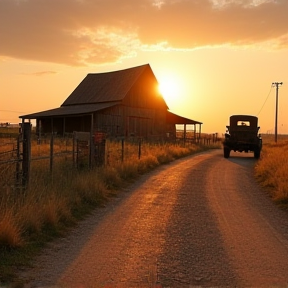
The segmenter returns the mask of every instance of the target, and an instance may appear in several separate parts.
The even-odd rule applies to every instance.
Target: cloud
[[[37,71],[39,72],[29,73],[22,73],[22,75],[33,76],[40,76],[53,75],[59,73],[55,71]]]
[[[210,0],[210,1],[214,6],[214,8],[222,9],[230,6],[235,5],[241,6],[245,8],[257,7],[258,6],[269,3],[276,3],[279,1],[275,0]]]
[[[0,0],[0,56],[58,63],[70,65],[83,65],[109,63],[117,61],[125,57],[134,57],[139,50],[148,49],[193,49],[203,46],[226,45],[254,45],[269,41],[275,43],[269,46],[275,49],[287,49],[288,21],[287,15],[288,7],[288,0],[144,0],[138,1],[130,0]]]

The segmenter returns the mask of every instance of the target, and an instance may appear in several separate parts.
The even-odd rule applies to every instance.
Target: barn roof
[[[89,73],[63,103],[59,108],[52,109],[36,113],[19,116],[19,118],[26,119],[34,119],[42,117],[54,117],[61,116],[78,115],[95,112],[115,105],[121,102],[142,74],[147,71],[157,80],[149,64],[143,65],[116,71],[100,73]]]
[[[156,78],[149,64],[139,66],[130,68],[122,70],[115,71],[102,73],[89,73],[76,88],[64,102],[61,106],[73,105],[78,104],[99,103],[103,102],[120,101],[124,99],[124,98],[140,76],[147,69],[151,70],[149,72]]]
[[[200,122],[190,119],[177,115],[169,111],[167,111],[166,118],[166,122],[172,124],[202,124],[204,123]]]
[[[83,105],[61,106],[61,107],[44,111],[26,115],[19,116],[19,118],[28,119],[33,119],[45,117],[54,117],[69,116],[86,114],[91,113],[108,108],[114,106],[118,104],[117,102],[111,102],[107,103],[89,104]]]

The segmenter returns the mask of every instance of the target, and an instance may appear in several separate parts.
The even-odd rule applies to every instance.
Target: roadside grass
[[[288,137],[282,139],[276,143],[270,138],[263,146],[262,153],[261,157],[255,166],[255,174],[256,178],[262,186],[268,188],[269,193],[273,201],[277,204],[282,208],[288,210]]]
[[[125,146],[125,161],[120,161],[118,144],[112,142],[108,145],[109,162],[104,166],[89,170],[84,166],[81,171],[59,159],[54,163],[53,174],[49,173],[49,163],[43,164],[43,161],[32,161],[29,187],[25,191],[19,188],[14,190],[8,187],[0,193],[0,282],[7,283],[15,280],[17,268],[29,265],[31,258],[48,242],[56,237],[65,235],[70,228],[74,226],[94,209],[102,205],[120,192],[122,188],[136,179],[142,174],[147,172],[162,164],[166,164],[176,159],[210,149],[221,148],[221,144],[201,145],[190,144],[185,146],[173,144],[147,144],[142,146],[140,160],[138,156],[138,146],[131,144]],[[32,145],[32,154],[39,153],[39,147]],[[40,148],[45,152],[49,153],[49,148]]]

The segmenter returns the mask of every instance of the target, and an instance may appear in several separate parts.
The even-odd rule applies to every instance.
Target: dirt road
[[[59,239],[48,247],[41,256],[36,259],[34,268],[23,272],[21,276],[27,283],[26,287],[63,287],[67,288],[130,287],[253,287],[288,287],[288,214],[278,209],[271,201],[264,191],[259,188],[252,175],[255,161],[252,154],[231,153],[231,158],[224,159],[220,150],[215,150],[186,158],[161,167],[144,176],[105,207],[98,209],[65,239]]]

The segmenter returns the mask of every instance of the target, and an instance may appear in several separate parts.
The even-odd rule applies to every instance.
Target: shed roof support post
[[[199,143],[201,139],[201,124],[199,124]]]
[[[186,124],[184,124],[184,147],[186,143],[186,132],[187,134]]]
[[[64,138],[66,131],[65,133],[66,127],[66,117],[64,117],[63,120],[63,136]]]
[[[51,123],[50,121],[51,125],[51,133],[52,135],[54,131],[53,124],[54,124],[53,121],[53,117],[51,117]]]
[[[38,135],[38,143],[40,146],[41,140],[41,136],[42,136],[41,134],[42,130],[41,132],[42,128],[42,123],[41,119],[36,119],[36,126],[38,130],[37,129]]]

